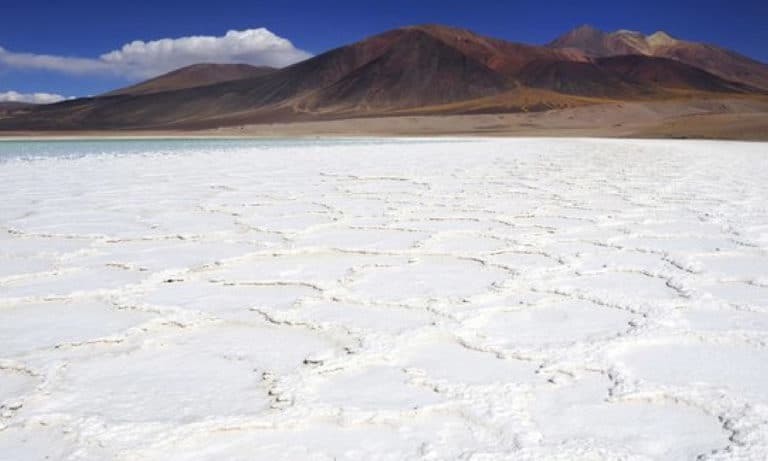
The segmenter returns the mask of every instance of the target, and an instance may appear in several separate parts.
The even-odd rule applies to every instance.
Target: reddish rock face
[[[581,26],[556,39],[547,45],[549,48],[579,50],[592,57],[607,57],[632,54],[672,59],[704,70],[725,79],[763,89],[768,89],[768,65],[731,51],[711,45],[676,39],[662,31],[647,36],[637,32],[622,30],[610,33],[603,32],[590,26]]]

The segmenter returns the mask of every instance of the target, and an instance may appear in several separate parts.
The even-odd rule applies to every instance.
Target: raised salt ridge
[[[637,460],[764,460],[768,445],[768,145],[759,143],[566,139],[444,140],[179,141],[0,143],[0,455],[0,460],[438,460],[537,460],[614,459]]]

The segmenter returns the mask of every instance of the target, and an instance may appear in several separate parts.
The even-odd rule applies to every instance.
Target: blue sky
[[[190,60],[225,61],[245,60],[275,65],[283,65],[394,27],[423,23],[440,23],[468,28],[479,33],[509,40],[541,44],[580,24],[590,24],[605,30],[630,29],[648,33],[663,29],[676,37],[718,44],[768,63],[768,1],[698,1],[682,2],[647,0],[641,2],[555,1],[435,1],[431,0],[347,1],[200,1],[172,2],[137,0],[117,6],[104,1],[26,1],[6,0],[0,8],[0,92],[32,93],[41,92],[72,96],[97,94],[144,78]],[[224,37],[228,30],[243,31],[261,28],[268,30]],[[177,39],[192,36],[209,36],[201,40],[181,40],[147,43],[164,39]],[[145,42],[126,49],[122,46],[137,40]]]

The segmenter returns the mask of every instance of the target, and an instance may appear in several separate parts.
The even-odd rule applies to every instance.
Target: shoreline
[[[498,138],[545,137],[562,138],[685,139],[761,141],[768,141],[768,101],[747,101],[736,99],[724,99],[715,101],[617,103],[575,107],[541,112],[456,115],[406,115],[276,123],[248,124],[206,129],[163,129],[34,131],[28,130],[0,131],[0,141],[119,139],[133,140],[148,139],[304,139],[344,138],[479,137]]]
[[[318,140],[411,139],[522,139],[550,138],[555,139],[600,139],[613,140],[702,141],[757,142],[768,142],[768,130],[764,136],[734,137],[672,135],[666,136],[608,135],[588,132],[570,133],[551,132],[523,133],[472,133],[462,132],[438,134],[433,133],[413,134],[394,133],[384,134],[376,133],[308,134],[258,135],[253,134],[235,135],[211,135],[192,132],[179,132],[171,134],[148,134],[144,133],[130,134],[107,132],[100,133],[80,132],[64,135],[57,133],[41,133],[21,135],[0,133],[0,144],[15,142],[58,142],[107,141],[136,141],[147,140],[160,141],[164,140],[173,141],[214,141],[303,140]]]

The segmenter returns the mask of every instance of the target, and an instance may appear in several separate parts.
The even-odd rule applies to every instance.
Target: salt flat
[[[565,139],[350,140],[346,141],[134,141],[0,144],[0,460],[429,460],[452,459],[479,460],[766,460],[768,441],[768,143]]]

